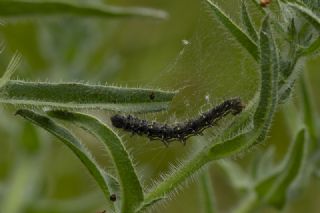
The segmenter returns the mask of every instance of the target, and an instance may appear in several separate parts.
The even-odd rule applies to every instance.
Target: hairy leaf
[[[308,47],[302,48],[301,48],[299,52],[300,56],[305,56],[309,55],[316,54],[320,51],[320,36],[314,40]]]
[[[252,56],[255,60],[258,60],[259,56],[258,48],[255,42],[235,23],[218,7],[218,5],[210,0],[206,0],[210,7],[218,18],[219,20],[237,40]]]
[[[121,189],[121,193],[120,197],[122,204],[121,206],[122,212],[126,212],[130,213],[134,211],[137,206],[143,201],[143,193],[142,189],[131,160],[125,148],[122,144],[121,139],[110,129],[100,121],[95,118],[88,115],[83,114],[79,113],[74,113],[63,111],[49,111],[48,114],[53,117],[71,122],[86,130],[97,138],[104,143],[113,161],[119,177],[119,181]]]
[[[16,52],[9,63],[5,72],[1,78],[0,79],[0,88],[1,88],[9,81],[11,77],[14,73],[19,65],[21,60],[21,54],[17,52]],[[1,50],[0,51],[1,54]],[[0,48],[1,49],[1,46]]]
[[[243,0],[241,2],[241,13],[242,21],[248,34],[254,42],[258,40],[258,36],[256,31],[253,25],[250,15],[248,13],[247,7],[245,1]]]
[[[254,126],[262,131],[258,139],[258,143],[264,141],[266,135],[271,125],[274,114],[278,100],[278,87],[279,65],[279,53],[272,35],[268,18],[265,18],[262,24],[260,35],[260,49],[261,57],[260,55],[261,73],[261,79],[260,98],[259,102],[254,118]]]
[[[77,109],[101,109],[130,112],[144,112],[165,110],[176,93],[157,90],[133,88],[127,88],[99,85],[91,85],[79,83],[52,83],[19,81],[11,80],[6,83],[0,90],[0,103],[17,105],[36,106],[45,106],[58,108]]]
[[[287,4],[299,13],[314,26],[316,30],[320,33],[320,17],[316,16],[315,13],[311,12],[313,11],[309,9],[308,8],[298,4],[294,3],[289,3]]]

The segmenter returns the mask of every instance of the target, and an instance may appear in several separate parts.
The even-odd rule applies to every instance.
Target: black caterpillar
[[[238,97],[233,99],[225,100],[224,102],[216,106],[210,110],[202,114],[197,118],[184,122],[178,123],[174,125],[169,125],[155,122],[151,122],[137,118],[131,115],[124,116],[119,114],[117,114],[111,117],[111,121],[114,127],[123,129],[123,130],[131,132],[134,134],[145,135],[152,140],[158,139],[163,141],[167,146],[170,141],[178,140],[184,143],[189,137],[197,135],[201,135],[203,130],[215,125],[218,121],[224,117],[229,114],[237,115],[244,109],[244,105]]]

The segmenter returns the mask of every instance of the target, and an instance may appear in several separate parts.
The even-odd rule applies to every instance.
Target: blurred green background
[[[51,17],[33,17],[9,19],[2,19],[7,25],[0,27],[0,39],[5,42],[6,49],[0,56],[0,69],[2,74],[16,49],[23,54],[23,60],[14,78],[35,81],[65,82],[72,81],[166,89],[180,91],[167,112],[139,116],[168,122],[181,121],[193,116],[226,98],[239,96],[246,102],[252,97],[258,86],[257,66],[248,53],[237,45],[201,1],[197,0],[178,1],[166,0],[111,0],[103,2],[121,6],[144,6],[166,10],[171,15],[166,21],[137,18],[103,19],[67,16]],[[3,106],[0,112],[0,213],[5,202],[14,206],[9,212],[95,212],[104,210],[102,193],[81,163],[67,148],[43,131],[14,116],[15,107]],[[197,146],[196,141],[190,141],[185,147],[178,143],[173,143],[168,149],[159,142],[149,142],[141,137],[131,137],[119,131],[134,158],[142,181],[146,186],[151,186],[154,180],[162,173],[168,170],[170,164],[179,162]],[[276,147],[276,156],[279,161],[286,152],[291,138],[286,132],[285,122],[280,109],[267,143],[235,157],[234,161],[238,162],[249,172],[251,159],[260,154],[268,147],[272,145]],[[201,203],[196,179],[176,194],[171,201],[153,210],[153,212],[201,212]],[[233,191],[221,170],[212,163],[210,169],[220,212],[228,212],[242,196],[241,192]],[[284,211],[288,212],[315,212],[319,209],[320,189],[320,181],[315,180],[297,195],[297,199]],[[74,129],[92,152],[100,164],[109,169],[109,161],[100,144],[82,131]],[[319,70],[320,62],[319,57],[308,61],[306,68],[309,76],[316,103],[320,104],[318,96],[320,74]],[[219,1],[224,10],[239,23],[239,0]],[[92,112],[107,122],[112,112],[101,112]],[[206,132],[206,138],[214,137],[219,131],[219,127]],[[251,7],[258,26],[260,15]],[[264,212],[274,212],[270,208]]]

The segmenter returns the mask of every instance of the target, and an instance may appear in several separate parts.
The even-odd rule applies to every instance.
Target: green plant
[[[271,206],[280,209],[290,202],[289,192],[300,187],[318,170],[317,166],[319,147],[317,129],[312,100],[308,91],[306,78],[298,67],[304,59],[317,54],[320,47],[320,13],[318,1],[283,0],[273,1],[270,8],[262,8],[256,0],[251,1],[263,16],[260,29],[256,30],[248,11],[246,1],[241,1],[242,28],[232,21],[214,1],[206,0],[210,9],[231,34],[252,57],[259,66],[260,86],[256,94],[246,106],[244,111],[212,141],[163,177],[163,180],[149,189],[143,188],[136,172],[130,156],[119,136],[97,118],[82,113],[72,112],[80,108],[91,109],[93,108],[126,112],[148,112],[165,110],[176,93],[150,89],[112,87],[101,85],[88,85],[76,83],[41,83],[9,80],[19,56],[14,59],[0,83],[0,99],[2,103],[20,106],[47,107],[40,113],[25,109],[18,110],[17,114],[46,130],[58,138],[74,152],[97,182],[106,197],[106,209],[116,212],[143,212],[160,202],[164,202],[170,198],[170,194],[207,165],[215,161],[228,175],[235,188],[245,190],[247,196],[232,210],[236,212],[249,212],[256,211],[265,206]],[[275,112],[281,107],[297,116],[287,113],[293,137],[291,147],[281,165],[277,166],[272,164],[272,150],[268,150],[256,165],[253,176],[246,174],[232,161],[219,162],[218,160],[228,158],[244,152],[265,141],[271,127]],[[82,128],[94,136],[105,145],[106,150],[111,157],[116,171],[115,175],[101,168],[82,144],[67,128],[61,126],[56,119],[70,123]],[[299,82],[302,99],[302,112],[295,109],[290,98],[293,91],[295,82]],[[9,1],[16,10],[6,10],[1,6],[0,15],[20,15],[23,7],[29,8],[28,3]],[[85,15],[89,9],[81,9],[59,3],[57,12],[68,12]],[[214,212],[216,207],[208,198],[213,192],[203,190],[208,202],[204,204],[207,212]],[[37,4],[30,13],[44,9],[56,12],[48,8],[53,5]],[[208,176],[204,175],[200,180],[203,189],[210,185]],[[101,15],[101,11],[90,10],[90,15]],[[116,201],[112,202],[109,197],[116,194]],[[145,16],[145,12],[133,14]],[[156,98],[150,99],[151,92]],[[126,11],[121,15],[129,15]],[[241,176],[242,182],[238,181]]]

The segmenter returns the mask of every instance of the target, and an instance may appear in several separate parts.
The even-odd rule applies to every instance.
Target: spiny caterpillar
[[[124,116],[119,114],[117,114],[111,117],[111,121],[113,126],[138,135],[144,135],[150,138],[150,140],[162,140],[166,146],[171,141],[179,140],[184,144],[189,137],[197,135],[201,135],[203,130],[215,125],[218,121],[224,117],[229,114],[237,115],[244,109],[244,105],[238,97],[233,99],[225,100],[224,102],[214,107],[210,110],[202,114],[198,117],[188,121],[179,123],[172,125],[154,122],[150,122],[145,120],[140,119],[131,115]]]

